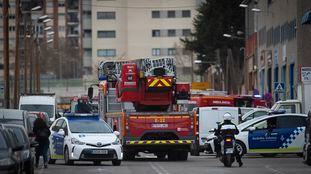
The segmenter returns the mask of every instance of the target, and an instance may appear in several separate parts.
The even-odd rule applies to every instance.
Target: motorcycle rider
[[[215,132],[215,136],[217,137],[214,141],[215,150],[217,155],[217,157],[219,157],[221,152],[221,147],[220,143],[222,140],[226,132],[224,132],[222,131],[222,127],[226,125],[234,125],[235,128],[234,133],[235,135],[239,134],[239,131],[235,124],[231,122],[232,118],[232,115],[229,113],[225,113],[223,117],[224,121],[223,123],[219,124],[217,130]],[[234,155],[236,159],[236,160],[239,164],[239,166],[240,168],[243,164],[241,160],[241,157],[235,146],[234,151]],[[233,138],[235,139],[234,135]]]

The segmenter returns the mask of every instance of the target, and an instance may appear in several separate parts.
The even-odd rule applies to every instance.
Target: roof
[[[23,110],[11,109],[0,109],[0,119],[14,119],[21,120],[25,119],[23,118],[24,116],[24,112],[27,112]]]
[[[298,103],[302,102],[299,100],[285,100],[283,101],[279,101],[275,103]]]
[[[51,96],[47,95],[43,96],[38,95],[34,96],[35,95],[31,95],[27,96],[21,96],[20,99],[20,105],[23,104],[29,104],[46,105],[55,105],[56,100],[55,96]]]
[[[283,114],[267,115],[261,116],[250,120],[245,122],[238,125],[238,129],[243,129],[248,126],[258,121],[263,120],[267,118],[279,117],[290,116],[297,116],[306,117],[307,119],[307,115],[305,114],[304,114],[288,113],[287,114]]]

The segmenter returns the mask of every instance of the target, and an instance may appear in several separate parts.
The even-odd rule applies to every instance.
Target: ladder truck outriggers
[[[109,61],[101,62],[99,68],[99,111],[101,116],[111,125],[113,129],[119,131],[123,147],[124,160],[129,160],[134,159],[139,152],[152,153],[158,157],[163,159],[167,156],[169,160],[187,160],[190,149],[195,139],[196,129],[196,118],[191,112],[187,111],[183,105],[188,103],[190,96],[190,83],[176,83],[176,74],[174,58],[170,57],[164,58],[145,58],[127,61]],[[93,88],[89,88],[89,97],[93,95]]]

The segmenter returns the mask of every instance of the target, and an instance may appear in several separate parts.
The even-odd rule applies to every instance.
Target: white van
[[[207,142],[207,138],[210,134],[214,133],[210,132],[211,130],[217,128],[219,124],[223,122],[223,115],[226,113],[230,113],[232,116],[232,122],[237,125],[238,125],[239,119],[239,111],[238,107],[199,107],[201,108],[197,109],[197,114],[199,122],[198,128],[199,132],[197,139],[192,148],[192,155],[199,155],[199,152],[204,152],[202,151],[207,150],[205,146],[205,143]]]
[[[56,101],[56,97],[54,93],[49,93],[51,94],[27,94],[20,96],[19,104],[19,108],[20,110],[33,111],[38,111],[45,112],[48,114],[50,122],[52,123],[54,120],[58,118],[58,114],[56,111],[57,108],[55,107],[57,106]]]

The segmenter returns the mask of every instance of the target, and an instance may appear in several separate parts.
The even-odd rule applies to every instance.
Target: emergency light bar
[[[97,113],[65,113],[64,116],[65,117],[71,120],[78,119],[99,119],[99,114]]]
[[[272,115],[281,114],[285,114],[286,112],[286,110],[276,110],[278,111],[274,110],[270,110],[272,111],[269,111],[268,115]]]

